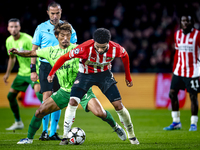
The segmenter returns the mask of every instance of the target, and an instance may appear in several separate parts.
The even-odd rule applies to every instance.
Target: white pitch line
[[[0,134],[16,134],[27,135],[27,133],[22,133],[10,132],[0,132]],[[37,135],[42,135],[40,134],[34,134]]]

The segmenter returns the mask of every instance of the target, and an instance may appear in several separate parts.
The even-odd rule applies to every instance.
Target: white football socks
[[[73,123],[75,119],[76,111],[76,110],[78,106],[71,106],[69,103],[67,109],[66,107],[64,122],[64,129],[63,138],[67,138],[67,135],[69,131],[70,130]]]
[[[136,136],[135,135],[134,131],[133,126],[130,115],[128,111],[124,106],[123,109],[118,111],[116,111],[119,117],[120,121],[124,126],[128,134],[128,138],[132,138]]]
[[[171,115],[173,119],[173,122],[179,123],[180,121],[180,111],[173,111],[172,110]]]
[[[195,124],[197,127],[198,117],[199,116],[196,116],[192,115],[191,118],[191,124]]]
[[[180,111],[173,111],[172,110],[171,115],[173,119],[173,122],[179,123],[180,121]],[[191,118],[191,124],[193,124],[197,125],[198,120],[198,116],[192,115]]]

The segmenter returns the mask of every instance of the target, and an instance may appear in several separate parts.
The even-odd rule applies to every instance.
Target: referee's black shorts
[[[40,93],[41,92],[42,93],[48,91],[56,92],[60,87],[57,76],[55,75],[53,82],[49,83],[47,79],[48,75],[52,68],[50,64],[49,63],[41,62],[39,69],[39,78],[41,89]]]

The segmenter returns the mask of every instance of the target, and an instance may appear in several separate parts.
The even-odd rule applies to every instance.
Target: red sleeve
[[[81,46],[83,45],[80,45],[78,46],[74,49],[69,52],[69,57],[72,58],[83,58],[81,59],[87,58],[87,52],[84,47]]]
[[[116,46],[116,57],[124,57],[126,50],[123,48],[125,47],[123,47],[118,44],[113,42],[114,43],[112,43],[115,48]]]
[[[177,31],[174,35],[174,37],[175,49],[178,49],[178,46],[176,41]]]
[[[130,83],[132,81],[130,73],[129,59],[129,57],[126,51],[124,52],[124,56],[121,57],[122,61],[124,65],[125,71],[126,81],[127,79]]]
[[[94,44],[94,40],[89,40],[79,45],[74,49],[70,51],[69,56],[71,58],[78,58],[87,59],[89,52],[89,48]]]
[[[197,45],[200,49],[200,32],[199,30],[197,37]]]
[[[177,32],[175,32],[174,36],[175,50],[174,59],[173,68],[173,72],[174,72],[178,59],[178,47],[176,38],[177,34]]]
[[[56,72],[65,62],[66,61],[71,59],[69,56],[69,52],[67,53],[66,54],[61,56],[56,62],[50,72],[49,75],[50,76],[54,75]]]

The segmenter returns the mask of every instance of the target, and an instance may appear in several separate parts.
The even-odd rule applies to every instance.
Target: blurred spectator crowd
[[[175,2],[173,1],[148,1],[142,0],[138,1],[122,0],[117,0],[113,1],[109,0],[89,0],[79,1],[81,0],[65,1],[57,0],[56,2],[60,3],[62,8],[62,20],[66,20],[70,22],[76,31],[78,38],[78,45],[92,37],[92,34],[96,28],[104,27],[110,30],[112,35],[112,40],[123,46],[128,52],[130,59],[131,72],[137,73],[138,72],[156,72],[154,73],[163,72],[172,72],[174,49],[174,43],[173,38],[175,31],[180,28],[180,20],[179,15],[184,11],[190,11],[195,20],[195,28],[200,29],[200,1],[184,1],[184,0]],[[21,1],[8,0],[1,2],[0,19],[0,72],[5,72],[6,70],[8,58],[7,51],[5,47],[5,41],[9,34],[7,30],[7,23],[10,18],[18,18],[21,22],[21,32],[25,32],[33,36],[35,30],[38,24],[48,20],[48,16],[46,12],[47,6],[52,0]],[[123,72],[124,70],[122,62],[120,59],[114,59],[112,66],[112,72]],[[16,72],[18,67],[16,63],[14,70]]]

